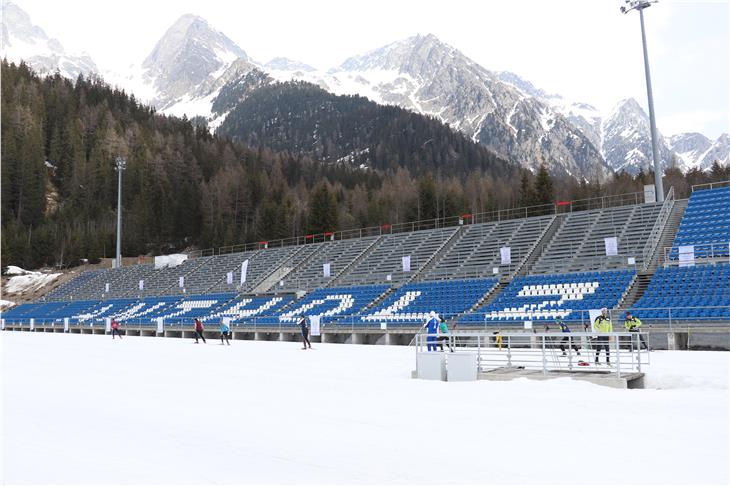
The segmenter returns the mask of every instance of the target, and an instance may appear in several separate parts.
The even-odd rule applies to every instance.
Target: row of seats
[[[679,260],[679,247],[693,245],[695,258],[724,257],[730,255],[730,186],[724,188],[699,190],[692,193],[669,254],[670,260]]]

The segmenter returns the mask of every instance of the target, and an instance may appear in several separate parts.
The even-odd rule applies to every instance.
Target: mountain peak
[[[49,38],[42,28],[33,24],[29,14],[12,2],[0,2],[2,16],[2,57],[6,57],[10,60],[16,62],[23,60],[40,73],[49,73],[58,70],[62,75],[74,79],[80,74],[87,74],[99,71],[88,55],[68,55],[57,39]]]
[[[211,77],[215,78],[219,76],[237,59],[250,60],[245,52],[224,34],[211,26],[204,18],[191,14],[185,14],[178,19],[165,33],[142,64],[147,82],[152,82],[158,94],[153,103],[163,110],[168,103],[186,94],[194,91]]]
[[[432,34],[418,34],[373,50],[361,55],[352,57],[343,62],[336,71],[394,70],[416,76],[424,74],[424,69],[430,71],[454,60],[464,59],[470,62],[462,53],[442,41]]]

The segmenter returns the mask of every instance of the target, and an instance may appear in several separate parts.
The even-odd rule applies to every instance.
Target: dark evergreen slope
[[[435,119],[411,112],[398,107],[380,105],[358,96],[337,96],[307,82],[287,82],[263,86],[251,94],[232,111],[218,130],[219,134],[241,141],[251,146],[264,146],[310,156],[324,162],[344,162],[357,166],[362,164],[377,170],[388,171],[401,167],[421,171],[427,170],[455,174],[464,174],[476,170],[509,176],[518,172],[517,167],[500,159],[486,149]]]

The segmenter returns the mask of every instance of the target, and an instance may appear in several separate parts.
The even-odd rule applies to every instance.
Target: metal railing
[[[730,241],[724,242],[699,243],[690,245],[694,247],[694,259],[690,262],[679,260],[679,250],[680,246],[663,247],[661,266],[666,267],[674,265],[683,266],[690,266],[696,264],[710,264],[726,262],[730,262]]]
[[[730,180],[725,181],[721,181],[708,183],[699,184],[691,185],[691,191],[693,192],[696,190],[704,190],[702,189],[709,186],[710,190],[714,189],[718,187],[725,187],[730,186]]]
[[[627,310],[640,318],[644,325],[643,330],[680,329],[704,328],[715,330],[730,330],[730,306],[689,307],[634,307],[608,310],[615,330],[623,329],[625,314]],[[535,331],[557,331],[554,318],[543,319],[526,316],[524,312],[518,312],[502,311],[500,319],[484,319],[491,316],[491,312],[438,313],[440,317],[446,320],[452,330],[481,330],[491,332],[501,329],[523,329],[525,321],[531,321]],[[363,320],[363,314],[342,316],[323,316],[322,330],[332,332],[368,332],[391,331],[418,332],[427,318],[417,316],[401,318],[384,317],[372,320]],[[283,332],[296,329],[294,318],[282,321],[276,315],[243,318],[231,323],[232,330]],[[590,310],[572,310],[573,316],[561,318],[577,331],[591,331]],[[184,316],[162,321],[165,330],[178,330],[192,328],[194,316]],[[120,325],[129,327],[156,328],[158,319],[153,317],[119,319]],[[70,326],[105,326],[105,316],[86,320],[70,319]],[[35,326],[63,326],[63,318],[34,318]],[[5,325],[28,325],[31,317],[4,318]],[[216,329],[224,315],[211,320],[202,315],[197,317],[203,319],[203,323]],[[658,316],[645,317],[650,311]]]
[[[673,185],[668,192],[656,221],[648,238],[642,252],[642,269],[645,270],[649,267],[657,246],[660,240],[667,221],[675,204],[674,191]]]
[[[448,336],[448,340],[443,340],[455,351],[476,353],[477,359],[478,371],[484,373],[500,369],[540,370],[544,375],[552,372],[613,373],[619,378],[626,373],[642,371],[642,367],[650,364],[649,349],[642,346],[642,333],[619,332],[602,334],[581,332],[571,333],[507,333],[455,332]],[[440,336],[430,334],[418,333],[415,338],[416,354],[428,351],[429,346],[434,346]],[[604,363],[596,364],[602,358]]]
[[[289,238],[267,241],[252,242],[202,250],[194,250],[185,253],[191,258],[257,250],[287,246],[340,240],[440,228],[469,224],[475,224],[560,214],[572,212],[640,204],[644,203],[644,192],[639,192],[628,193],[565,201],[542,205],[503,209],[478,213],[449,216],[432,219],[390,224],[361,228],[297,236]]]

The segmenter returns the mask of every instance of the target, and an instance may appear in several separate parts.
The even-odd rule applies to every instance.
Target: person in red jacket
[[[204,344],[206,341],[204,335],[204,330],[202,322],[198,319],[197,318],[194,320],[195,326],[195,344],[199,343],[199,338],[203,340]]]
[[[121,340],[122,339],[121,332],[120,334],[119,328],[119,324],[115,319],[111,319],[111,328],[112,332],[111,333],[114,340],[115,338],[115,334],[119,336]]]

